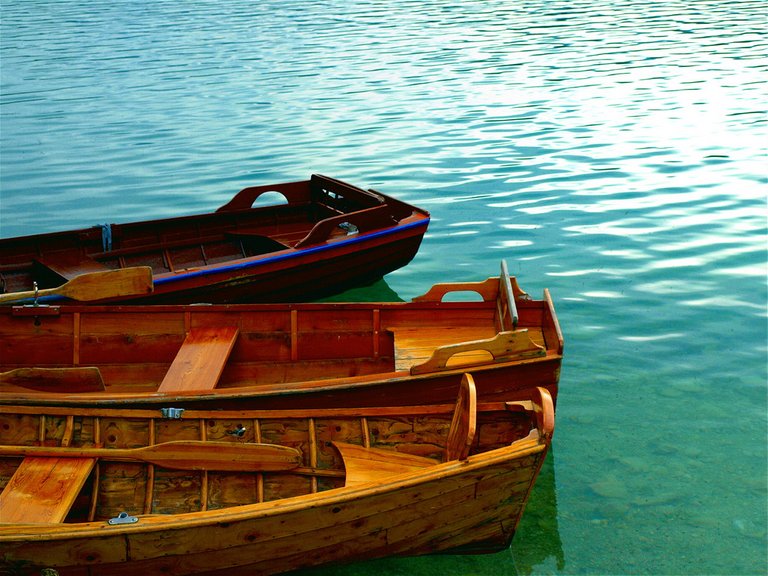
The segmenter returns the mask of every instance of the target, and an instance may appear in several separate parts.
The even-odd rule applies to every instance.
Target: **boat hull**
[[[360,303],[329,303],[187,306],[102,306],[0,307],[0,404],[23,402],[34,405],[155,406],[286,409],[298,406],[310,407],[412,405],[452,401],[464,372],[472,373],[481,400],[503,400],[509,392],[545,387],[556,399],[563,352],[563,341],[550,295],[535,301],[518,290],[517,325],[510,322],[499,277],[480,282],[443,285],[440,296],[406,302]],[[82,382],[52,381],[47,391],[24,382],[3,383],[2,375],[22,371],[60,371],[63,377],[94,370],[105,382],[92,392],[82,389]],[[442,292],[475,290],[484,293],[482,302],[445,302]],[[200,360],[194,371],[185,365]],[[199,345],[202,333],[208,340]]]
[[[152,268],[153,291],[89,298],[85,293],[79,301],[91,303],[203,303],[308,301],[369,283],[409,263],[417,252],[430,220],[428,212],[377,192],[367,191],[325,176],[315,175],[306,181],[247,188],[239,192],[228,204],[211,213],[132,223],[102,225],[84,229],[0,239],[0,295],[3,302],[10,301],[13,293],[29,300],[35,287],[45,290],[61,287],[76,277],[89,273],[144,267]],[[63,300],[63,294],[48,294],[39,298],[42,304]],[[258,204],[271,193],[283,201],[264,206]]]
[[[53,567],[61,574],[85,574],[85,566],[104,574],[133,574],[137,572],[165,574],[227,574],[233,568],[247,569],[252,574],[272,574],[320,565],[394,556],[412,556],[445,552],[470,546],[499,551],[509,546],[531,485],[545,452],[538,449],[527,457],[500,454],[488,456],[496,460],[494,464],[459,463],[444,472],[440,479],[402,482],[359,490],[351,494],[327,494],[322,503],[313,503],[309,509],[297,502],[295,511],[270,515],[269,505],[253,506],[251,510],[227,511],[199,521],[192,517],[173,520],[141,518],[137,525],[112,534],[104,522],[77,528],[59,527],[53,536],[32,527],[15,527],[13,536],[0,525],[0,543],[7,557],[19,562],[44,560],[43,567]]]
[[[191,411],[177,417],[161,417],[159,410],[134,410],[9,406],[0,407],[0,501],[23,482],[15,473],[33,458],[40,467],[67,457],[100,458],[80,488],[71,489],[72,508],[57,523],[45,522],[20,511],[22,520],[0,525],[1,567],[36,574],[43,568],[54,568],[60,575],[99,574],[226,574],[237,568],[264,575],[314,566],[393,556],[410,556],[447,552],[487,552],[509,546],[551,442],[555,410],[548,392],[540,390],[508,396],[507,402],[475,402],[474,397],[466,403],[413,407],[393,406],[366,409]],[[230,472],[217,472],[203,459],[176,471],[176,460],[142,462],[125,455],[127,447],[143,446],[162,448],[169,439],[224,443],[233,454],[244,447],[288,447],[300,454],[300,468],[249,469],[251,462],[239,457]],[[409,467],[372,472],[374,461],[359,473],[346,452],[352,447],[357,454],[383,456],[390,466],[407,459]],[[452,458],[449,451],[456,422],[468,417],[466,433],[469,452]],[[461,384],[468,387],[472,377],[466,376]],[[232,430],[242,430],[242,436],[232,437]]]

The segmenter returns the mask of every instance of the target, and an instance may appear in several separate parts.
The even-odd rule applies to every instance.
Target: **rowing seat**
[[[339,442],[333,442],[334,446],[338,449],[342,457],[346,471],[345,486],[354,486],[384,479],[390,476],[411,472],[439,464],[433,459],[388,450],[373,448]]]
[[[223,327],[200,327],[190,330],[163,380],[158,388],[158,392],[171,392],[211,390],[215,388],[223,371],[239,332],[239,328],[232,326]]]
[[[0,495],[0,523],[62,523],[96,463],[96,458],[28,457],[21,463]]]
[[[419,456],[388,450],[367,447],[339,442],[334,442],[342,457],[346,471],[345,486],[353,486],[383,480],[391,476],[416,471],[439,464],[436,460]],[[466,460],[475,437],[477,404],[474,380],[470,374],[463,375],[445,450],[445,461]]]
[[[107,266],[89,257],[78,254],[57,254],[54,260],[40,256],[35,259],[36,264],[43,267],[46,270],[54,273],[65,280],[70,280],[82,274],[111,270]]]

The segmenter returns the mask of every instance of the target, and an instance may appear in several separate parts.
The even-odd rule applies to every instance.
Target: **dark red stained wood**
[[[235,302],[277,302],[306,301],[373,281],[406,264],[415,256],[429,222],[429,213],[382,194],[364,190],[327,177],[314,175],[307,181],[247,188],[216,212],[161,220],[111,225],[109,240],[100,227],[4,239],[0,239],[0,272],[3,281],[0,290],[10,293],[32,290],[34,281],[41,288],[53,288],[83,272],[144,266],[151,268],[155,280],[153,293],[99,295],[99,302],[162,303]],[[261,195],[272,190],[283,196],[288,203],[269,206],[251,207]],[[348,222],[358,230],[353,235],[347,235]]]
[[[19,402],[132,406],[172,405],[191,408],[208,404],[232,409],[254,407],[264,408],[406,405],[453,401],[463,373],[472,373],[479,401],[503,400],[509,392],[544,387],[556,397],[562,359],[563,342],[551,298],[518,300],[519,330],[500,332],[505,312],[499,308],[499,278],[479,282],[444,285],[434,292],[440,299],[421,298],[413,302],[258,304],[239,305],[71,306],[50,307],[56,315],[34,317],[23,307],[0,307],[0,372],[23,368],[67,368],[87,366],[98,368],[107,388],[105,392],[81,393],[32,392],[20,389],[0,392],[0,404]],[[464,291],[473,287],[484,295],[481,302],[440,301],[454,289]],[[221,335],[209,333],[213,328],[229,327],[232,333]],[[502,345],[489,345],[502,335]]]

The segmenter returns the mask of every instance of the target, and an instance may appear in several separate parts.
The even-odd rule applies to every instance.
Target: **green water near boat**
[[[2,0],[0,9],[0,235],[7,237],[83,226],[210,211],[244,186],[298,180],[317,172],[385,192],[430,210],[434,219],[414,262],[370,287],[341,296],[364,300],[412,298],[436,282],[480,280],[497,274],[502,257],[525,290],[537,296],[550,287],[566,339],[554,447],[511,548],[495,555],[387,559],[303,572],[318,575],[768,574],[767,399],[766,125],[767,19],[764,2],[547,1],[345,1],[263,2]]]

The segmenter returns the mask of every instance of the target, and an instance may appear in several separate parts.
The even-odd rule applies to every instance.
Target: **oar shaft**
[[[133,449],[51,447],[47,446],[0,446],[0,456],[22,456],[82,458],[98,458],[123,461],[141,461],[173,469],[196,470],[243,471],[271,471],[290,470],[300,465],[301,455],[298,450],[280,445],[247,443],[190,441],[175,441]]]

